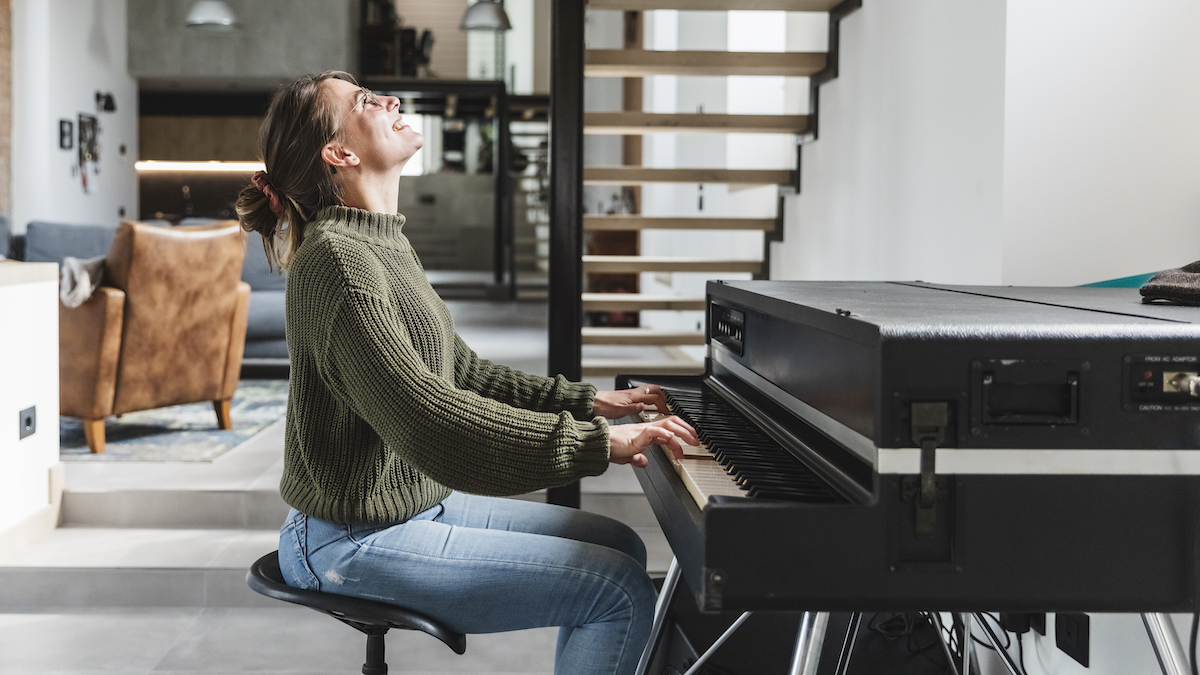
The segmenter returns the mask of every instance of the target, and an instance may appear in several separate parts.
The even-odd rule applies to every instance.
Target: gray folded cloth
[[[60,299],[65,306],[73,308],[81,305],[89,299],[94,291],[101,285],[106,267],[106,256],[100,256],[93,258],[82,260],[68,256],[64,258],[61,269],[60,290]]]

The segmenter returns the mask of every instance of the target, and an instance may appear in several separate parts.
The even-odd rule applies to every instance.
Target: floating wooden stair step
[[[723,76],[734,75],[784,76],[806,77],[822,70],[826,63],[826,52],[752,52],[623,50],[586,50],[584,62],[584,75],[599,77],[639,77],[649,75]]]
[[[659,295],[651,295],[631,293],[582,293],[583,311],[629,311],[652,310],[705,310],[706,302],[704,297],[693,298]]]
[[[762,262],[750,260],[717,260],[704,258],[606,255],[583,255],[582,260],[584,273],[625,273],[648,272],[732,272],[757,273],[761,271]]]
[[[612,216],[583,216],[583,229],[589,231],[615,230],[619,231],[661,229],[728,230],[756,230],[769,231],[775,229],[777,220],[769,218],[707,218],[685,217],[646,217],[634,215],[616,215]]]
[[[615,361],[596,359],[583,359],[581,365],[582,377],[610,377],[623,374],[658,375],[697,375],[704,373],[704,364],[699,362],[678,361],[656,362],[622,361]]]
[[[705,345],[705,335],[703,331],[673,331],[636,328],[586,327],[581,330],[582,344],[631,345]]]
[[[648,183],[698,183],[744,185],[788,185],[792,183],[793,174],[792,170],[764,169],[702,169],[684,168],[668,169],[628,166],[624,167],[593,167],[584,169],[584,185],[634,185]]]
[[[616,113],[584,113],[584,134],[636,135],[659,132],[715,133],[754,133],[799,134],[807,129],[807,115],[721,114],[700,113],[694,114],[672,114],[629,112]]]
[[[661,9],[704,11],[748,10],[767,11],[828,12],[842,0],[589,0],[587,7],[591,9],[634,11],[645,11]]]

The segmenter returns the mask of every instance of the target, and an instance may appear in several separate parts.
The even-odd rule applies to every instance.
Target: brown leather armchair
[[[162,227],[133,222],[121,222],[108,258],[104,284],[84,304],[74,309],[60,305],[60,414],[83,419],[88,445],[93,453],[104,452],[106,416],[179,404],[213,401],[219,428],[231,429],[230,403],[237,386],[245,340],[250,286],[240,281],[246,238],[235,220],[204,225],[188,227]]]

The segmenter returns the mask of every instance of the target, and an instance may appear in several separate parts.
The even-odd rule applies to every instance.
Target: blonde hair
[[[274,264],[284,269],[303,240],[304,227],[321,207],[342,203],[342,191],[333,169],[321,159],[321,150],[334,136],[338,119],[338,107],[323,85],[326,80],[338,79],[357,84],[351,74],[341,71],[327,71],[320,74],[304,76],[276,91],[259,130],[260,156],[266,167],[266,178],[277,195],[281,213],[272,212],[269,197],[252,184],[243,189],[236,200],[235,209],[243,229],[261,233],[269,265]]]

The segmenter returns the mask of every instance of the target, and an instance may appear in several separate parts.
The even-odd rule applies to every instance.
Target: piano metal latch
[[[949,404],[945,402],[912,402],[910,411],[912,438],[915,445],[920,448],[920,472],[919,481],[905,480],[902,496],[905,501],[916,501],[915,534],[919,537],[933,537],[934,531],[937,499],[944,497],[945,488],[937,480],[935,466],[937,448],[944,442],[949,421]]]

